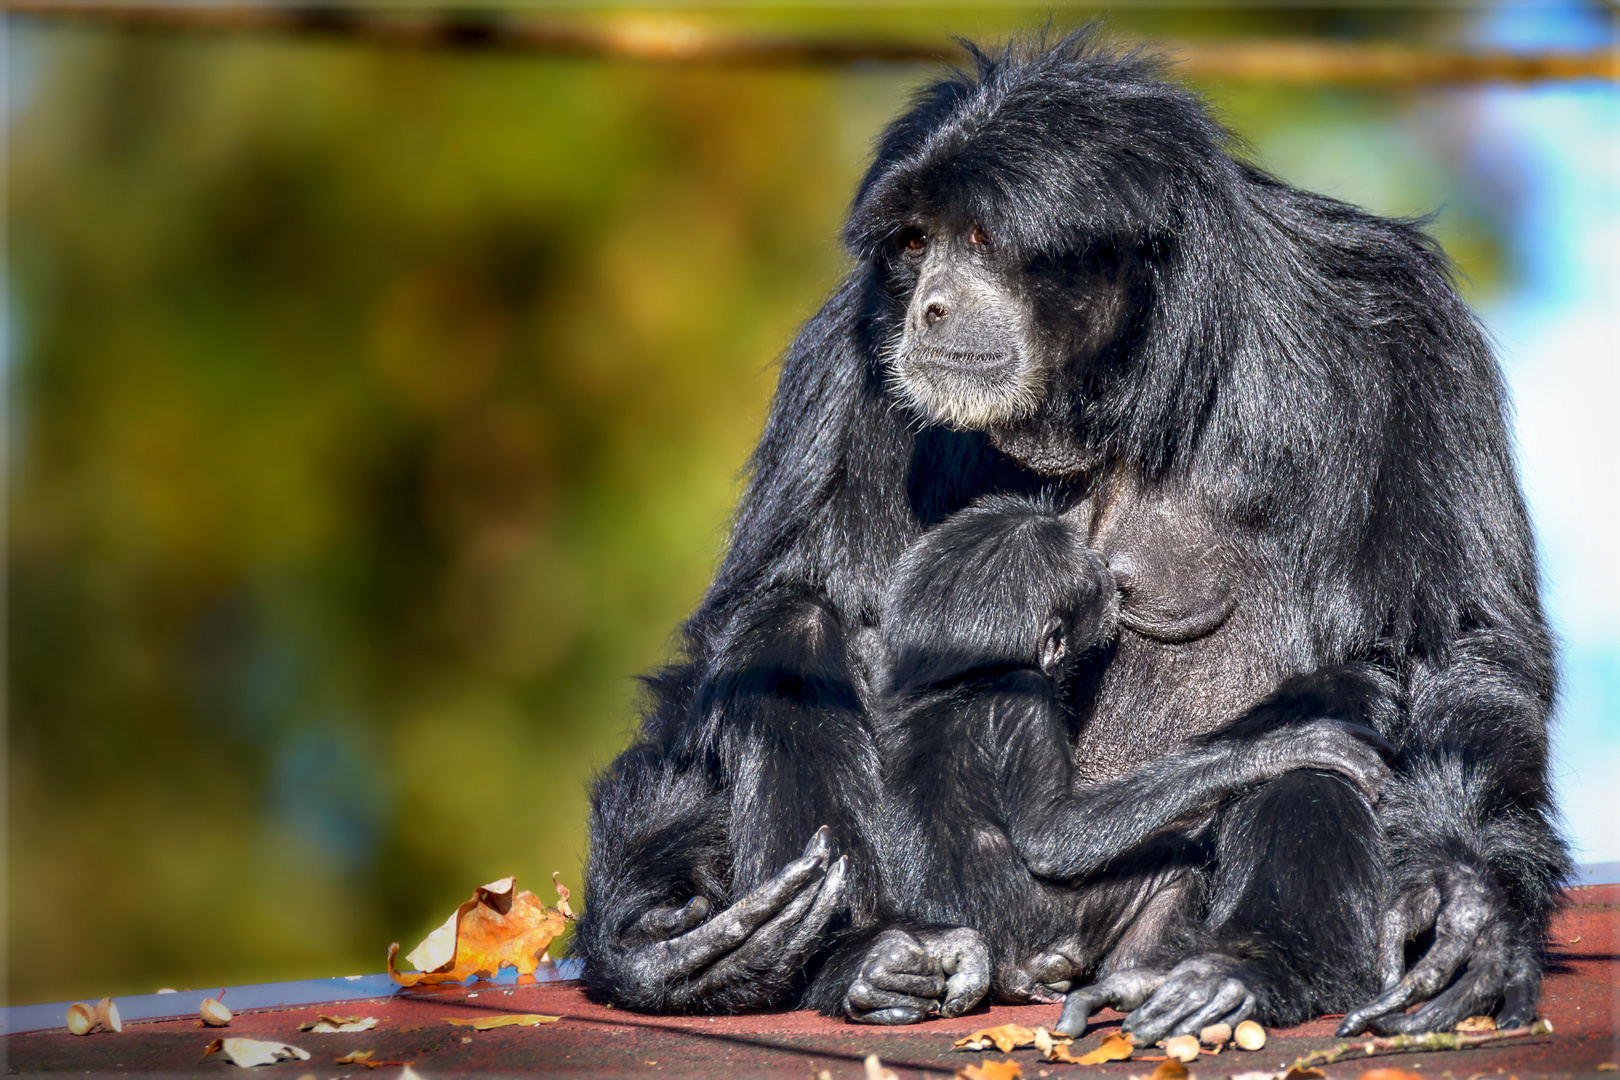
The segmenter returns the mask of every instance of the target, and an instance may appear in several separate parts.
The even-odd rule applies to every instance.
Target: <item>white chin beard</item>
[[[895,383],[902,397],[920,413],[935,423],[955,430],[978,431],[1015,424],[1032,415],[1040,403],[1040,388],[1021,381],[1012,384],[1002,383],[994,387],[962,385],[970,380],[908,371],[898,373]]]

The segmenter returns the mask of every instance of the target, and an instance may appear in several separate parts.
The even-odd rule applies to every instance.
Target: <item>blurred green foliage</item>
[[[547,898],[551,870],[578,887],[587,778],[617,751],[634,719],[635,674],[658,662],[716,562],[737,480],[772,391],[771,361],[844,267],[835,233],[872,137],[927,71],[913,66],[770,72],[695,70],[534,58],[376,51],[333,44],[131,35],[52,29],[12,33],[29,73],[11,129],[12,417],[9,1002],[380,970],[389,940],[412,945],[478,884],[509,873]],[[1398,213],[1450,205],[1442,230],[1478,282],[1492,282],[1499,266],[1489,193],[1472,192],[1431,128],[1451,122],[1443,98],[1416,105],[1365,94],[1237,91],[1216,98],[1259,155],[1291,178]],[[1035,22],[1020,11],[907,23],[997,37]],[[1186,14],[1199,27],[1250,29],[1250,15]]]

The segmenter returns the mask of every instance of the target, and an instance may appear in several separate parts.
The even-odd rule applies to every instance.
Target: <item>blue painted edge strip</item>
[[[223,1003],[234,1012],[389,998],[408,992],[385,974],[366,975],[239,986],[224,988]],[[197,1017],[203,999],[220,995],[216,988],[163,994],[133,995],[113,998],[123,1022]],[[65,1027],[70,1002],[0,1008],[0,1036]],[[541,964],[535,973],[536,982],[551,982],[580,978],[582,960],[565,959]],[[513,985],[518,981],[515,969],[506,968],[484,984]]]
[[[385,974],[251,985],[225,988],[225,1004],[235,1012],[351,1001],[385,999],[405,992]],[[197,1016],[203,999],[216,994],[212,989],[164,994],[138,995],[114,998],[123,1021],[170,1019]],[[0,1008],[0,1036],[65,1027],[68,1002]],[[1586,864],[1578,867],[1572,885],[1620,884],[1620,861]],[[580,978],[582,960],[565,959],[542,964],[534,976],[539,983]],[[516,970],[507,967],[492,981],[497,985],[516,984]]]

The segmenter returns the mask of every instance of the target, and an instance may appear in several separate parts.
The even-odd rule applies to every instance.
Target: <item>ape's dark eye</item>
[[[928,237],[919,230],[913,229],[903,233],[900,239],[903,250],[909,255],[916,256],[921,255],[927,247]]]
[[[981,225],[975,224],[970,235],[970,242],[974,245],[987,248],[991,246],[992,242],[988,234]]]

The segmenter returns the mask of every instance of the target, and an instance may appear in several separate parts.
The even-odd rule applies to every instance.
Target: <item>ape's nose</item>
[[[931,327],[948,317],[949,312],[943,303],[936,301],[928,304],[924,311],[924,321],[926,326]]]

